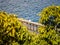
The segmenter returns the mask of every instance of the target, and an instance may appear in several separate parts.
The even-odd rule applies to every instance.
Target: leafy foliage
[[[43,9],[41,13],[39,14],[40,16],[41,17],[39,22],[46,25],[50,25],[54,26],[60,23],[60,6],[50,6],[48,7]],[[42,17],[43,17],[43,18],[42,19]]]
[[[60,35],[59,31],[57,31],[59,27],[60,30],[60,6],[50,6],[48,7],[43,9],[41,13],[39,13],[40,18],[39,21],[41,23],[45,25],[45,27],[39,27],[39,29],[38,29],[40,34],[40,38],[41,42],[40,40],[41,45],[43,44],[44,45],[60,45]]]
[[[18,22],[18,18],[15,16],[13,15],[15,14],[9,14],[5,12],[1,11],[3,12],[0,12],[0,45],[26,45],[30,44],[33,40],[31,39],[33,38],[35,34],[32,33],[32,34],[28,31],[26,27],[23,25],[22,24],[19,20]]]

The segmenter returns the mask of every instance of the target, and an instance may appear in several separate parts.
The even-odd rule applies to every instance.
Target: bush
[[[0,45],[38,45],[40,41],[39,38],[39,34],[37,34],[34,32],[30,32],[18,19],[14,14],[10,14],[2,11],[1,13],[0,11]]]
[[[30,38],[32,37],[31,34],[30,35],[26,27],[23,25],[22,24],[19,20],[18,22],[18,18],[15,16],[13,15],[15,14],[10,14],[3,11],[1,12],[0,13],[0,45],[23,45],[24,44],[25,45],[27,41],[28,42],[32,40]],[[26,44],[28,45],[28,43]]]
[[[41,44],[46,45],[60,45],[60,34],[58,30],[58,26],[59,28],[60,30],[60,27],[58,25],[60,24],[60,6],[50,6],[45,8],[44,8],[41,13],[39,13],[40,18],[39,21],[41,23],[45,25],[45,27],[39,27],[39,30],[38,28],[40,35],[40,40],[41,38],[40,44],[43,45]]]

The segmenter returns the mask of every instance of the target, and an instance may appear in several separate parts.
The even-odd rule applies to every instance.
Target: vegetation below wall
[[[28,27],[25,27],[19,20],[18,22],[18,18],[14,15],[16,14],[10,14],[3,11],[0,12],[0,45],[60,45],[60,32],[57,30],[59,27],[60,29],[59,25],[60,27],[60,15],[59,17],[60,13],[60,6],[50,6],[46,8],[42,10],[43,11],[39,14],[41,18],[40,17],[39,22],[45,25],[45,27],[40,26],[38,29],[38,32],[40,33],[36,34],[35,32],[28,32],[30,31],[26,28]],[[55,29],[55,28],[56,28],[56,29]]]
[[[14,17],[14,14],[9,14],[5,12],[1,11],[3,12],[0,12],[0,45],[27,45],[34,40],[30,40],[34,37],[35,34],[32,34],[28,32],[27,28],[23,25],[22,24],[19,20],[18,22],[18,20],[15,15]]]
[[[45,8],[44,8],[41,13],[37,14],[41,17],[39,20],[39,22],[45,25],[47,27],[40,27],[39,30],[41,36],[39,37],[43,39],[42,40],[47,44],[45,45],[60,45],[60,31],[57,30],[60,29],[60,6],[50,6]],[[44,45],[44,44],[43,43],[43,45]]]

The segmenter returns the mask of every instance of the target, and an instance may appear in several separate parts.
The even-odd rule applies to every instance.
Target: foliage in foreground
[[[22,24],[19,20],[18,22],[18,18],[15,18],[17,17],[13,15],[15,14],[9,14],[5,12],[1,11],[3,12],[0,12],[0,45],[28,45],[34,40],[30,40],[33,39],[33,38],[35,34],[33,34],[29,33],[29,32],[25,26],[23,25]]]
[[[39,22],[45,25],[45,27],[41,27],[38,29],[40,33],[40,39],[41,39],[40,43],[43,45],[60,45],[60,32],[57,30],[60,29],[60,6],[50,6],[48,7],[43,9],[41,13],[38,15],[42,18],[39,19]]]

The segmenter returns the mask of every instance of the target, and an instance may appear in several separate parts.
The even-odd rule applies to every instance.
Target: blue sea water
[[[42,9],[46,7],[54,4],[55,5],[60,5],[60,0],[0,0],[0,10],[1,10],[5,11],[9,13],[13,13],[17,14],[19,18],[22,18],[33,21],[34,22],[38,22],[38,21],[40,17],[36,15],[38,14],[38,13],[42,11]]]

